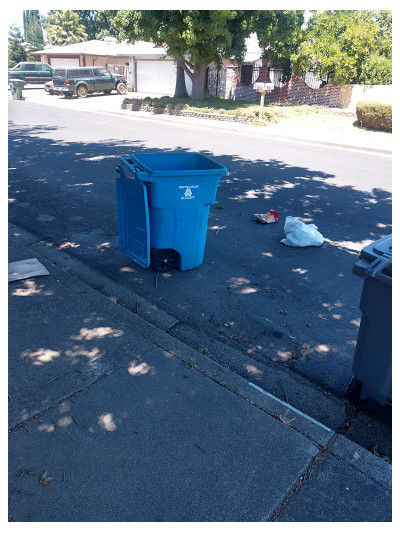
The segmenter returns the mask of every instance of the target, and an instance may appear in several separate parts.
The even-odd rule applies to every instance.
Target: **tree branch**
[[[193,68],[193,65],[188,61],[184,58],[183,57],[179,58],[182,60],[182,65],[185,72],[193,82],[193,76],[194,76],[193,72],[190,71],[189,67]]]

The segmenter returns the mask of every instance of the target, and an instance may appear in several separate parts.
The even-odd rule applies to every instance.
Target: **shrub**
[[[361,67],[361,71],[358,77],[357,83],[369,85],[392,85],[392,59],[373,53],[368,56]]]
[[[377,130],[387,131],[392,132],[392,108],[391,104],[388,104],[376,102],[365,102],[358,102],[356,108],[357,118],[363,128],[365,127]]]

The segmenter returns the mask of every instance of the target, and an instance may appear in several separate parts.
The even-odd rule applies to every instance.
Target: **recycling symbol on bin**
[[[184,196],[188,198],[192,196],[192,192],[190,188],[187,188],[184,194]]]

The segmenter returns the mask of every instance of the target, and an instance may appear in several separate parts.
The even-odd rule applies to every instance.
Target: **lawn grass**
[[[131,98],[126,98],[130,102],[134,101],[136,102],[149,105],[156,108],[180,109],[190,111],[195,111],[202,113],[227,114],[252,120],[256,124],[265,124],[273,122],[277,122],[281,119],[286,119],[295,118],[302,115],[316,114],[324,106],[294,105],[275,103],[266,103],[264,106],[264,119],[260,120],[259,116],[260,112],[260,104],[256,102],[235,101],[209,97],[202,101],[194,101],[189,98],[182,99],[165,96],[166,97],[156,98],[147,97],[143,99]]]

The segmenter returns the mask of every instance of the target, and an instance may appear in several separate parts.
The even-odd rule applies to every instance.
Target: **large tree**
[[[71,10],[51,10],[48,14],[46,24],[47,38],[50,44],[57,46],[72,44],[84,41],[88,38],[85,32],[85,27],[81,24],[80,24],[78,15]]]
[[[161,10],[155,11],[137,10],[118,12],[114,20],[120,39],[126,39],[131,42],[139,39],[153,42],[159,46],[164,46],[169,55],[180,60],[182,67],[192,81],[192,100],[204,100],[207,66],[213,63],[221,69],[223,59],[235,59],[239,65],[243,62],[246,50],[245,40],[251,33],[256,32],[261,46],[269,58],[287,66],[290,56],[297,48],[304,11],[281,11],[209,10]]]
[[[26,52],[24,46],[24,40],[22,35],[21,30],[15,23],[9,27],[8,46],[8,67],[10,68],[22,61],[26,61]]]
[[[27,43],[31,44],[33,48],[38,49],[43,48],[44,44],[44,38],[42,24],[42,20],[40,14],[38,10],[24,10],[23,13],[24,38]]]
[[[44,38],[42,25],[43,21],[38,10],[23,10],[23,20],[25,48],[27,55],[26,59],[32,61],[36,61],[38,57],[34,56],[30,56],[30,52],[37,50],[43,49],[44,45]]]
[[[334,84],[365,83],[368,78],[370,84],[374,76],[377,83],[381,83],[383,79],[391,79],[391,14],[387,11],[377,11],[332,10],[320,12],[313,11],[308,23],[305,39],[301,44],[298,53],[293,53],[292,58],[297,73],[312,70],[317,71],[321,77],[327,76],[332,79]]]
[[[182,59],[182,65],[186,73],[192,81],[192,100],[204,100],[207,65],[213,63],[222,68],[222,59],[235,57],[238,61],[242,61],[245,51],[245,38],[251,34],[251,26],[245,11],[209,10],[166,10],[152,11],[124,10],[117,13],[114,22],[118,29],[120,38],[133,42],[137,40],[151,41],[158,46],[164,46],[169,56]]]

